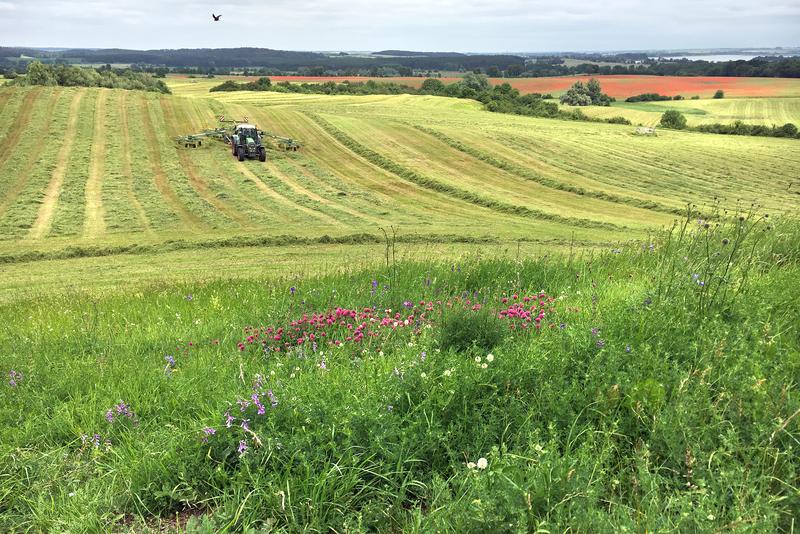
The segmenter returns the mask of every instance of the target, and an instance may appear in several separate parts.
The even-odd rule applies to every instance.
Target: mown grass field
[[[5,273],[24,264],[35,286],[46,279],[50,264],[29,260],[74,260],[78,270],[81,256],[103,257],[122,268],[132,253],[156,262],[173,249],[194,250],[200,266],[208,248],[250,246],[262,248],[264,263],[281,255],[275,245],[377,244],[384,238],[379,227],[398,227],[402,239],[419,244],[464,244],[463,250],[480,244],[576,247],[605,246],[644,236],[670,223],[691,202],[703,207],[718,202],[730,210],[756,202],[769,210],[795,210],[798,200],[793,183],[800,172],[800,160],[792,140],[746,138],[667,132],[654,139],[635,137],[629,127],[566,122],[485,113],[475,102],[434,97],[398,96],[340,97],[262,93],[210,94],[189,79],[173,81],[174,96],[96,89],[42,88],[2,88],[0,97],[0,255]],[[212,127],[218,115],[246,116],[262,128],[301,140],[305,147],[295,154],[272,150],[267,165],[235,161],[222,144],[208,143],[198,150],[187,150],[171,142],[175,136]],[[8,300],[21,284],[4,275],[0,289]]]
[[[800,124],[800,97],[786,98],[774,97],[772,98],[733,98],[631,103],[619,101],[607,107],[595,106],[579,107],[581,111],[590,116],[605,119],[618,116],[625,117],[633,123],[648,126],[656,126],[665,111],[675,109],[684,114],[690,126],[716,123],[727,124],[737,121],[753,124],[771,125],[781,126],[787,123]],[[563,109],[576,109],[571,106],[562,106]]]

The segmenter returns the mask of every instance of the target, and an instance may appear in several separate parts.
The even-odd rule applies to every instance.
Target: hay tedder
[[[223,124],[229,125],[175,138],[175,142],[185,148],[196,148],[201,147],[204,140],[211,139],[223,142],[230,145],[233,156],[240,161],[247,159],[258,159],[263,162],[267,159],[266,148],[263,143],[263,139],[272,139],[280,149],[291,151],[298,151],[301,147],[300,143],[293,139],[261,130],[253,124],[249,123],[246,117],[242,120],[228,120],[223,116],[218,120]]]

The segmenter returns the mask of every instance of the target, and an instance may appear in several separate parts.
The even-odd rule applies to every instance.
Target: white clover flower
[[[443,372],[444,376],[451,376],[452,373],[450,369],[448,369]]]
[[[384,356],[384,352],[383,351],[379,351],[378,355],[382,357]]]
[[[490,363],[494,361],[494,355],[490,353],[486,357],[487,362],[491,362]]]
[[[290,376],[290,378],[293,378],[291,379],[295,378],[296,374],[295,376],[295,373],[291,373]]]
[[[482,362],[481,361],[481,357],[480,356],[476,356],[475,358],[475,362],[478,363]]]
[[[486,458],[482,457],[478,459],[477,464],[477,468],[482,470],[487,468],[488,466],[488,462]]]
[[[421,376],[421,378],[425,379],[427,377],[426,373],[422,372],[420,376]]]
[[[474,462],[468,462],[467,465],[468,468],[471,469],[475,469],[476,465]]]
[[[482,365],[481,363],[481,368],[484,369],[485,369],[489,366],[488,365],[487,363],[483,363]]]

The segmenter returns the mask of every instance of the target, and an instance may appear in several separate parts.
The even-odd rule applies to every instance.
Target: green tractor
[[[266,148],[263,145],[261,137],[265,132],[260,132],[256,126],[246,123],[236,125],[230,138],[231,147],[233,156],[238,158],[239,161],[243,161],[247,158],[252,159],[258,158],[260,162],[265,162],[267,158]]]

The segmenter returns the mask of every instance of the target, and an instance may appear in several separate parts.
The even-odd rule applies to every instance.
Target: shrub
[[[474,347],[487,351],[500,344],[505,336],[507,329],[498,317],[488,311],[473,312],[461,310],[451,310],[442,323],[439,343],[442,350],[453,350],[457,352],[466,352]]]
[[[676,110],[667,110],[662,116],[660,122],[660,126],[667,128],[678,129],[678,130],[686,128],[687,124],[687,120],[683,114]]]
[[[724,91],[722,90],[717,90],[714,95],[713,98],[716,99],[720,99],[724,98]]]

